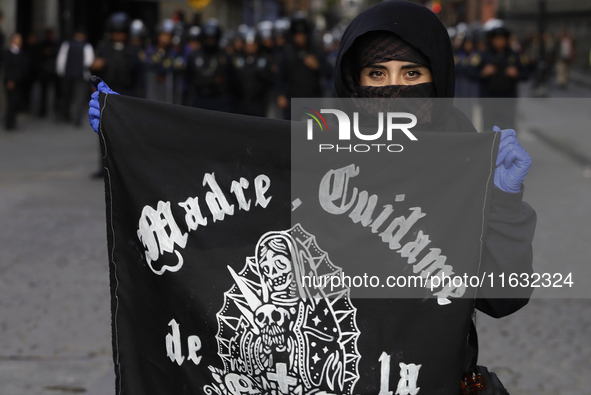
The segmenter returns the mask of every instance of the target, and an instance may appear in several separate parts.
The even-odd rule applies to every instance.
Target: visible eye
[[[368,74],[372,79],[377,80],[381,80],[385,78],[386,77],[384,72],[380,70],[373,70],[368,73]]]
[[[421,77],[423,74],[417,70],[410,70],[405,73],[405,78],[409,80],[415,80]]]

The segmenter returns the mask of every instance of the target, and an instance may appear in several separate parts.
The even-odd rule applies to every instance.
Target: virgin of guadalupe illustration
[[[254,257],[247,257],[243,269],[238,273],[228,266],[235,283],[224,295],[224,305],[217,314],[218,328],[217,339],[219,355],[224,367],[209,366],[213,381],[203,389],[207,394],[232,395],[259,394],[351,394],[359,377],[358,370],[359,355],[357,347],[359,332],[356,322],[356,309],[351,303],[349,289],[342,287],[330,290],[312,286],[304,277],[320,279],[341,274],[341,269],[333,264],[326,253],[317,246],[315,238],[298,224],[288,230],[267,232],[258,240]]]

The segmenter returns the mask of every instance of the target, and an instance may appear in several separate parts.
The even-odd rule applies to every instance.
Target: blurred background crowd
[[[90,86],[87,81],[91,73],[100,76],[117,92],[158,101],[242,114],[278,118],[289,118],[290,98],[295,97],[329,97],[334,95],[332,76],[340,39],[349,21],[362,10],[376,2],[369,0],[326,1],[308,0],[230,0],[106,1],[100,2],[61,0],[22,0],[17,2],[0,0],[0,4],[16,16],[6,14],[1,38],[4,99],[0,103],[4,110],[4,128],[14,131],[18,112],[22,112],[80,125],[84,122]],[[591,9],[585,1],[531,0],[434,0],[420,2],[439,15],[448,28],[455,54],[458,97],[518,97],[520,83],[530,81],[530,87],[525,94],[540,97],[549,96],[549,87],[567,88],[572,67],[579,76],[589,74],[589,24]]]

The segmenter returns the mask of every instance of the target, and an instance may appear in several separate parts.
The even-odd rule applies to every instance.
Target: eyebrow
[[[427,67],[423,65],[418,63],[411,63],[413,64],[408,64],[401,66],[402,71],[403,70],[405,69],[418,68],[425,68]]]
[[[364,67],[362,68],[371,68],[382,69],[386,70],[387,68],[386,66],[378,64],[371,64]]]
[[[404,70],[414,68],[427,68],[427,67],[421,64],[417,63],[409,63],[411,64],[406,64],[402,66],[401,65],[401,70]],[[370,64],[370,65],[363,67],[365,68],[386,69],[387,69],[387,67],[383,65],[379,64]]]

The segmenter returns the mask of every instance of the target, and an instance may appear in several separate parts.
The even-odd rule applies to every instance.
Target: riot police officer
[[[286,18],[282,18],[274,21],[274,36],[275,40],[274,45],[274,51],[277,58],[277,53],[283,53],[285,49],[290,28],[290,20]]]
[[[129,32],[130,37],[129,42],[130,46],[136,51],[138,57],[137,80],[135,91],[135,96],[137,97],[146,98],[146,44],[148,37],[148,31],[143,21],[139,19],[136,19],[131,22]]]
[[[108,21],[108,30],[110,34],[109,40],[97,50],[97,55],[91,67],[91,71],[110,83],[112,87],[122,94],[131,95],[133,96],[137,94],[136,89],[139,66],[139,57],[137,48],[128,44],[128,34],[130,26],[130,20],[127,14],[123,12],[118,12],[111,15]]]
[[[185,51],[189,56],[193,53],[198,52],[201,48],[201,29],[198,25],[194,25],[189,28],[187,34],[187,41]]]
[[[516,101],[511,99],[517,98],[518,82],[524,77],[524,72],[519,55],[510,48],[509,41],[510,31],[502,26],[491,29],[487,34],[488,42],[487,50],[483,52],[481,60],[474,64],[480,78],[481,86],[481,98],[495,98],[503,100],[481,100],[483,113],[484,130],[490,130],[496,125],[504,129],[515,128]]]
[[[238,26],[237,31],[233,38],[232,43],[229,47],[231,47],[231,52],[236,55],[243,53],[244,49],[244,36],[249,32],[250,28],[247,24],[242,24]]]
[[[460,47],[454,57],[455,63],[456,83],[455,96],[461,98],[475,98],[480,96],[479,89],[479,80],[477,75],[472,72],[472,64],[480,64],[482,55],[476,50],[475,41],[475,36],[473,32],[467,31],[464,36],[461,42]]]
[[[323,66],[323,57],[313,44],[311,35],[312,31],[312,26],[303,16],[297,16],[291,22],[290,28],[292,44],[286,52],[279,70],[280,75],[279,80],[279,85],[280,94],[278,98],[278,105],[283,111],[284,118],[289,120],[290,116],[289,108],[291,98],[296,97],[322,97],[323,92],[321,81],[325,68]]]
[[[190,105],[195,107],[213,110],[231,112],[233,108],[234,101],[233,88],[234,72],[231,60],[225,51],[218,46],[222,34],[222,30],[217,20],[211,18],[202,26],[202,49],[194,53],[189,57],[187,67],[187,75],[189,86]]]
[[[173,46],[172,50],[174,58],[173,67],[173,104],[186,105],[186,101],[188,89],[186,78],[186,68],[188,57],[185,45],[186,37],[185,26],[184,21],[180,20],[175,23],[172,42]]]
[[[523,72],[519,55],[510,48],[508,39],[510,35],[509,30],[503,27],[498,27],[491,30],[488,35],[488,49],[483,53],[479,68],[482,85],[482,97],[517,97],[517,86],[520,76]]]
[[[281,116],[276,104],[278,93],[277,91],[279,75],[279,68],[281,61],[283,58],[282,49],[277,49],[276,40],[277,34],[275,29],[276,23],[269,21],[262,21],[257,26],[257,36],[259,40],[259,47],[260,55],[265,58],[268,68],[271,72],[272,80],[267,95],[267,106],[268,108],[267,115],[274,118],[280,118]],[[278,24],[281,28],[281,23]]]
[[[165,19],[160,25],[158,29],[157,45],[148,47],[146,51],[146,66],[147,70],[146,81],[146,97],[151,100],[159,101],[169,103],[173,103],[174,99],[174,64],[176,56],[173,46],[173,36],[175,24],[171,19]]]
[[[126,95],[137,96],[142,93],[138,90],[143,81],[139,78],[141,69],[140,56],[140,48],[129,44],[130,19],[126,13],[122,12],[117,12],[110,16],[107,27],[109,34],[109,40],[102,46],[98,48],[97,54],[91,67],[91,71],[101,78],[108,81],[119,92]],[[104,176],[102,163],[99,162],[99,166],[97,171],[91,175],[94,178],[99,178]]]
[[[245,115],[250,115],[264,117],[267,112],[269,93],[272,87],[273,82],[272,65],[268,58],[260,49],[260,43],[261,37],[257,35],[254,29],[250,29],[243,37],[244,45],[244,50],[243,54],[233,57],[233,63],[236,75],[238,103],[238,112]]]
[[[144,23],[141,19],[136,19],[131,22],[129,32],[130,39],[129,40],[130,45],[134,46],[140,50],[145,50],[145,42],[148,36],[148,32],[147,28]]]
[[[323,35],[323,47],[326,58],[326,67],[325,76],[326,82],[324,88],[326,97],[336,97],[337,95],[334,85],[334,72],[338,55],[338,49],[340,44],[340,40],[342,36],[342,31],[335,27],[332,31],[328,32]]]
[[[275,44],[274,39],[273,22],[269,21],[263,21],[258,24],[256,29],[258,38],[259,49],[260,53],[268,58],[266,59],[272,60],[273,56],[274,48]]]

